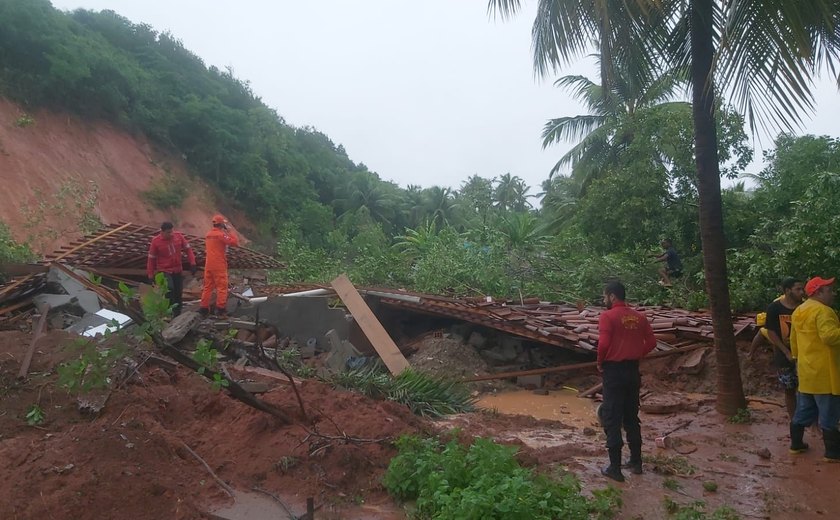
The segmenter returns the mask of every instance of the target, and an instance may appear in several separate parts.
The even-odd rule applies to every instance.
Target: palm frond
[[[722,13],[721,38],[718,59],[718,79],[738,107],[746,113],[752,130],[759,126],[766,130],[772,125],[791,130],[802,125],[804,114],[812,112],[815,103],[811,91],[812,81],[822,66],[833,75],[840,60],[840,7],[837,0],[813,0],[794,2],[779,0],[752,1],[734,0],[726,4],[726,11]]]
[[[542,136],[543,140],[542,147],[546,148],[552,144],[564,141],[576,141],[585,138],[594,130],[602,125],[606,118],[599,115],[578,115],[580,116],[564,117],[549,120],[545,125],[543,129]]]

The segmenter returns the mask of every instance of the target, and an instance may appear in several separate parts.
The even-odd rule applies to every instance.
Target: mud
[[[272,509],[258,489],[277,495],[296,516],[304,513],[306,497],[314,497],[320,518],[406,519],[406,511],[383,490],[380,480],[396,451],[389,442],[348,442],[343,435],[367,440],[392,439],[404,433],[426,435],[457,430],[464,441],[479,435],[519,447],[519,462],[549,475],[570,470],[581,479],[584,493],[612,484],[623,491],[623,507],[617,518],[669,518],[662,501],[667,497],[682,504],[703,500],[709,510],[725,504],[734,508],[745,518],[834,518],[840,513],[834,494],[840,484],[840,466],[821,462],[821,439],[809,431],[810,452],[798,456],[787,453],[787,416],[782,406],[752,402],[750,424],[731,424],[713,410],[714,396],[701,392],[666,392],[662,373],[649,386],[650,390],[690,403],[690,409],[668,414],[641,414],[646,474],[628,475],[626,484],[607,482],[598,471],[606,462],[603,434],[595,417],[593,400],[575,398],[572,391],[552,390],[544,397],[524,390],[482,397],[483,410],[432,422],[418,418],[402,406],[336,390],[315,381],[305,381],[300,387],[310,420],[304,420],[288,387],[275,382],[264,398],[294,416],[294,423],[287,426],[212,389],[205,380],[189,372],[144,365],[139,372],[141,378],[113,391],[101,416],[80,415],[74,399],[56,387],[54,367],[69,356],[60,346],[73,338],[62,332],[51,332],[40,342],[27,384],[14,381],[30,336],[20,331],[0,333],[0,518],[148,519],[167,518],[185,519],[202,518],[210,511],[229,511],[234,503],[184,445],[195,451],[221,479],[248,498],[239,506]],[[25,412],[36,401],[46,411],[45,423],[35,426],[26,425]],[[767,386],[765,400],[782,402],[780,393]],[[668,441],[658,448],[654,439],[668,434]],[[715,493],[703,489],[708,481],[718,485]]]

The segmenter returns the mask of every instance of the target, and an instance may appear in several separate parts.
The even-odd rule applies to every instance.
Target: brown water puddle
[[[596,408],[597,404],[591,400],[577,397],[577,391],[563,389],[550,391],[548,395],[537,395],[527,390],[520,390],[484,396],[478,401],[477,406],[481,408],[491,409],[503,414],[527,415],[540,419],[556,420],[577,428],[592,427],[597,427]]]

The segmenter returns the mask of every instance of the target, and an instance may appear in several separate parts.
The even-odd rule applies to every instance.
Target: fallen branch
[[[693,421],[693,419],[690,419],[686,420],[677,426],[666,432],[662,435],[664,437],[676,432],[677,431],[681,429],[685,428],[690,425]]]
[[[299,520],[302,518],[293,514],[289,507],[278,497],[274,494],[257,486],[255,486],[250,489],[258,492],[268,496],[274,500],[285,510],[289,517],[293,520]]]
[[[220,479],[204,460],[184,442],[181,441],[184,448],[203,465],[206,470],[212,477],[229,496],[233,498],[235,497],[235,492],[230,486]]]

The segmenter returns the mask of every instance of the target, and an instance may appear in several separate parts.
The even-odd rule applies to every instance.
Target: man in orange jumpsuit
[[[228,247],[232,246],[237,247],[239,243],[237,236],[227,228],[227,220],[221,215],[215,215],[212,219],[212,228],[207,234],[205,238],[206,259],[204,273],[204,282],[200,305],[200,313],[204,316],[209,315],[211,294],[215,288],[216,294],[216,314],[222,317],[226,316],[226,306],[228,294],[228,269],[226,254]]]

